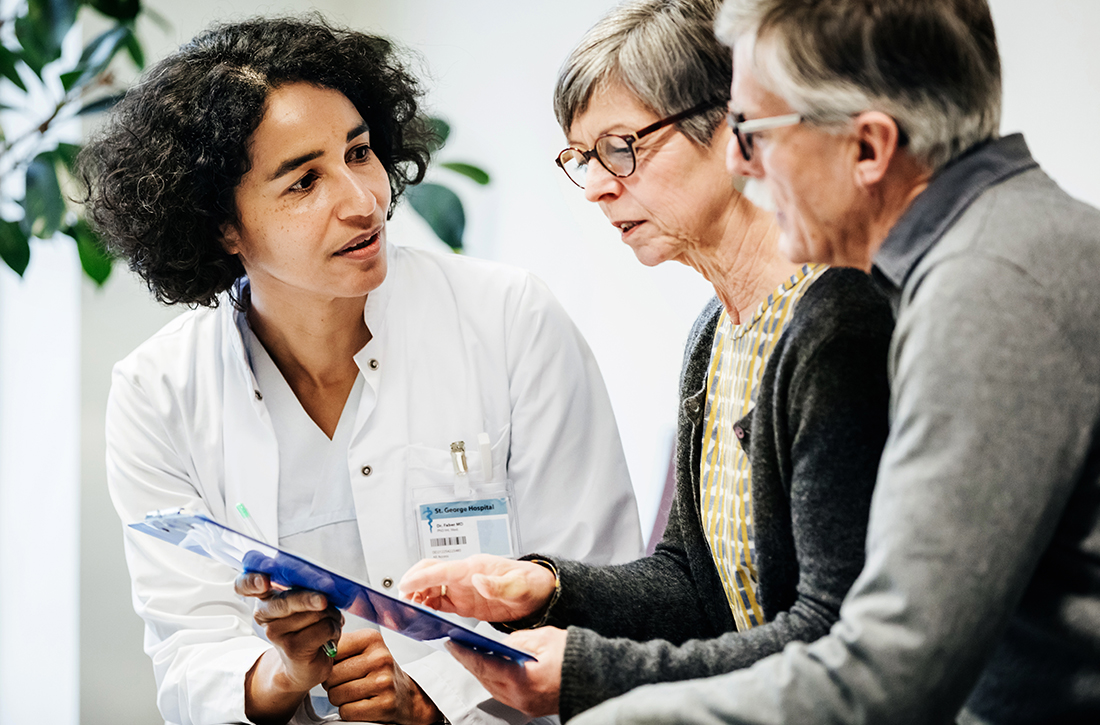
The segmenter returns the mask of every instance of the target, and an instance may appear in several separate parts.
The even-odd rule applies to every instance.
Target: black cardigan
[[[721,304],[712,299],[696,322],[687,343],[681,379],[676,460],[677,491],[664,536],[653,555],[624,565],[594,566],[537,554],[530,557],[552,560],[561,572],[562,592],[548,624],[569,627],[563,665],[559,711],[563,720],[640,685],[714,675],[745,667],[797,640],[812,641],[825,634],[837,619],[841,603],[862,567],[868,510],[880,456],[887,435],[889,391],[886,362],[893,321],[889,303],[867,275],[852,269],[829,269],[806,290],[766,366],[753,411],[738,423],[746,434],[738,439],[750,454],[759,600],[767,623],[739,634],[700,523],[699,488],[702,423],[706,394],[706,374]]]

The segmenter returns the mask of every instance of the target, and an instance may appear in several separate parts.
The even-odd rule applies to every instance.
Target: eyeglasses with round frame
[[[721,105],[725,101],[717,100],[709,100],[681,112],[657,121],[631,134],[605,134],[596,139],[592,149],[586,151],[575,147],[569,147],[560,152],[555,161],[558,166],[576,186],[583,189],[590,160],[594,157],[612,175],[619,178],[626,178],[635,172],[637,163],[634,146],[640,139],[662,128],[705,112]]]
[[[753,134],[758,132],[792,126],[802,123],[805,119],[802,114],[795,113],[756,119],[746,120],[742,114],[727,111],[727,123],[734,134],[743,157],[746,162],[751,162],[753,151]]]

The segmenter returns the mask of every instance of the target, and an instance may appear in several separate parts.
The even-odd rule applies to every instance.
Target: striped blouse
[[[702,524],[739,632],[764,623],[763,613],[755,595],[758,582],[754,541],[750,461],[734,434],[734,424],[752,409],[766,364],[775,346],[793,315],[794,306],[809,286],[828,268],[823,265],[806,265],[788,279],[767,298],[745,324],[735,325],[723,310],[716,328],[707,380],[707,394],[704,422],[700,491]]]

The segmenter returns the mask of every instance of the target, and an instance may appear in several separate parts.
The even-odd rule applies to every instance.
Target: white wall
[[[6,267],[0,268],[0,725],[34,722],[42,702],[49,702],[60,722],[71,723],[77,718],[79,677],[75,653],[78,646],[80,565],[76,544],[79,520],[79,276],[75,247],[68,239],[39,243],[22,280]]]
[[[1100,135],[1100,48],[1095,40],[1100,24],[1100,3],[1095,0],[1050,0],[1041,4],[1030,0],[990,0],[991,7],[1001,49],[1004,90],[1002,133],[1024,132],[1033,155],[1046,171],[1072,195],[1100,207]]]
[[[550,93],[559,62],[611,0],[476,0],[460,3],[449,0],[333,1],[313,4],[336,20],[397,37],[421,53],[432,76],[427,82],[431,108],[451,121],[455,131],[443,158],[478,161],[494,173],[494,183],[488,190],[451,180],[466,202],[470,253],[529,267],[547,281],[580,326],[600,361],[617,414],[645,518],[651,519],[664,470],[675,412],[676,379],[685,332],[710,290],[684,267],[642,268],[595,207],[586,203],[551,162],[563,142],[551,116]],[[82,338],[81,719],[83,723],[155,723],[151,668],[141,649],[141,623],[131,609],[118,523],[106,494],[103,467],[103,411],[111,365],[175,314],[152,303],[144,289],[120,266],[104,291],[83,284]],[[1005,131],[1024,129],[1035,155],[1053,177],[1079,196],[1100,206],[1100,141],[1094,131],[1100,99],[1094,79],[1100,77],[1100,51],[1086,36],[1100,25],[1100,4],[1090,0],[1053,0],[1040,6],[1029,0],[992,0],[1005,66]],[[153,0],[150,4],[174,25],[170,38],[148,23],[142,30],[152,59],[193,35],[211,20],[299,10],[299,2],[255,4],[239,0]],[[391,239],[422,242],[425,232],[419,220],[400,213],[391,226]]]

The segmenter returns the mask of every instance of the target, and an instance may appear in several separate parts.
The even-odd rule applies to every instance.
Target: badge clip
[[[460,497],[466,497],[472,495],[472,490],[468,476],[468,467],[465,450],[465,445],[464,441],[456,441],[451,443],[450,447],[455,476],[454,489],[455,496]]]

